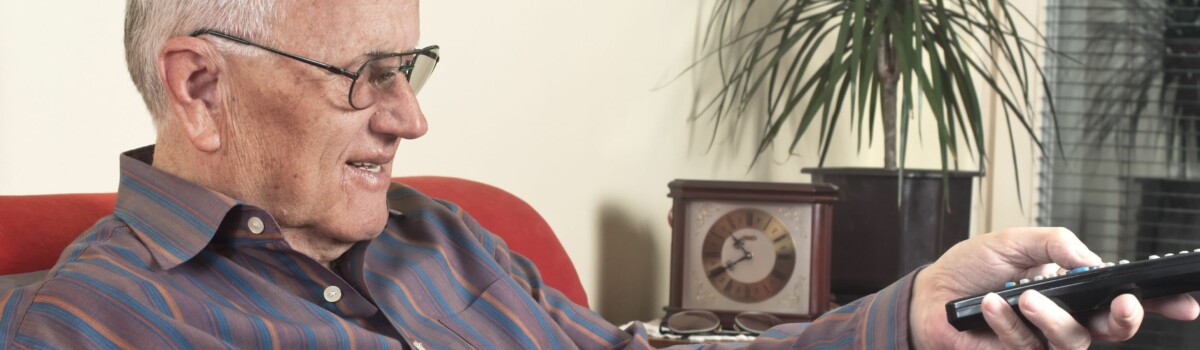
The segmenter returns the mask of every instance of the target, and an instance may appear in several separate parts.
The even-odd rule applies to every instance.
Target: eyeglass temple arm
[[[339,67],[327,64],[308,58],[288,53],[252,42],[245,39],[220,32],[206,29],[201,29],[192,33],[190,36],[195,37],[206,34],[216,36],[243,44],[253,46],[262,49],[314,66],[324,69],[332,73],[346,76],[352,79],[357,79],[358,74]]]

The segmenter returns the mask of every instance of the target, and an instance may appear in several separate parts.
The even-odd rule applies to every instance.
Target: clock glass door
[[[683,277],[683,309],[692,308],[796,313],[803,314],[808,312],[810,280],[812,213],[811,204],[738,203],[734,204],[717,201],[696,201],[689,204],[688,212],[692,214],[686,221],[687,245],[684,249],[686,271]]]

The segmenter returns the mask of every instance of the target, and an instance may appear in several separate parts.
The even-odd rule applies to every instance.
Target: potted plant
[[[753,127],[760,133],[751,167],[765,151],[778,144],[787,144],[791,153],[810,129],[816,128],[821,167],[833,141],[836,126],[855,124],[860,146],[864,135],[873,141],[877,122],[884,137],[885,155],[882,169],[806,169],[816,181],[836,184],[841,191],[834,218],[833,287],[838,300],[848,300],[883,287],[918,266],[933,260],[952,244],[968,236],[971,181],[977,173],[954,171],[959,153],[986,158],[981,92],[994,91],[1010,129],[1021,128],[1033,134],[1030,121],[1036,96],[1031,85],[1043,74],[1033,51],[1036,35],[1020,27],[1033,24],[1007,0],[805,0],[757,1],[717,0],[705,31],[705,60],[714,60],[720,71],[720,84],[700,84],[699,96],[713,95],[698,107],[692,119],[712,119],[714,137],[723,128]],[[909,131],[913,118],[929,118],[936,122],[941,164],[940,171],[916,171],[905,168]],[[913,113],[919,107],[929,113]]]

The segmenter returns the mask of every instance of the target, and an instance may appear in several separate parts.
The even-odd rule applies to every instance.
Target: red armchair
[[[394,179],[435,198],[446,199],[459,205],[491,231],[504,239],[511,249],[533,260],[547,284],[559,290],[576,303],[587,307],[587,299],[572,262],[548,224],[532,207],[519,198],[499,188],[470,180],[446,177],[421,176],[417,177],[402,177]],[[63,249],[81,233],[102,217],[112,213],[115,201],[115,193],[96,194],[66,194],[15,196],[0,196],[0,275],[23,273],[47,269],[53,266]]]

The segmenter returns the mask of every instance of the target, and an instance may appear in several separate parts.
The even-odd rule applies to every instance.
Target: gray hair
[[[270,28],[282,15],[276,5],[276,0],[128,0],[125,25],[125,48],[128,70],[135,85],[142,95],[157,127],[168,112],[165,90],[157,72],[157,56],[165,41],[172,37],[187,35],[198,29],[205,28],[220,30],[267,44],[271,42]]]

